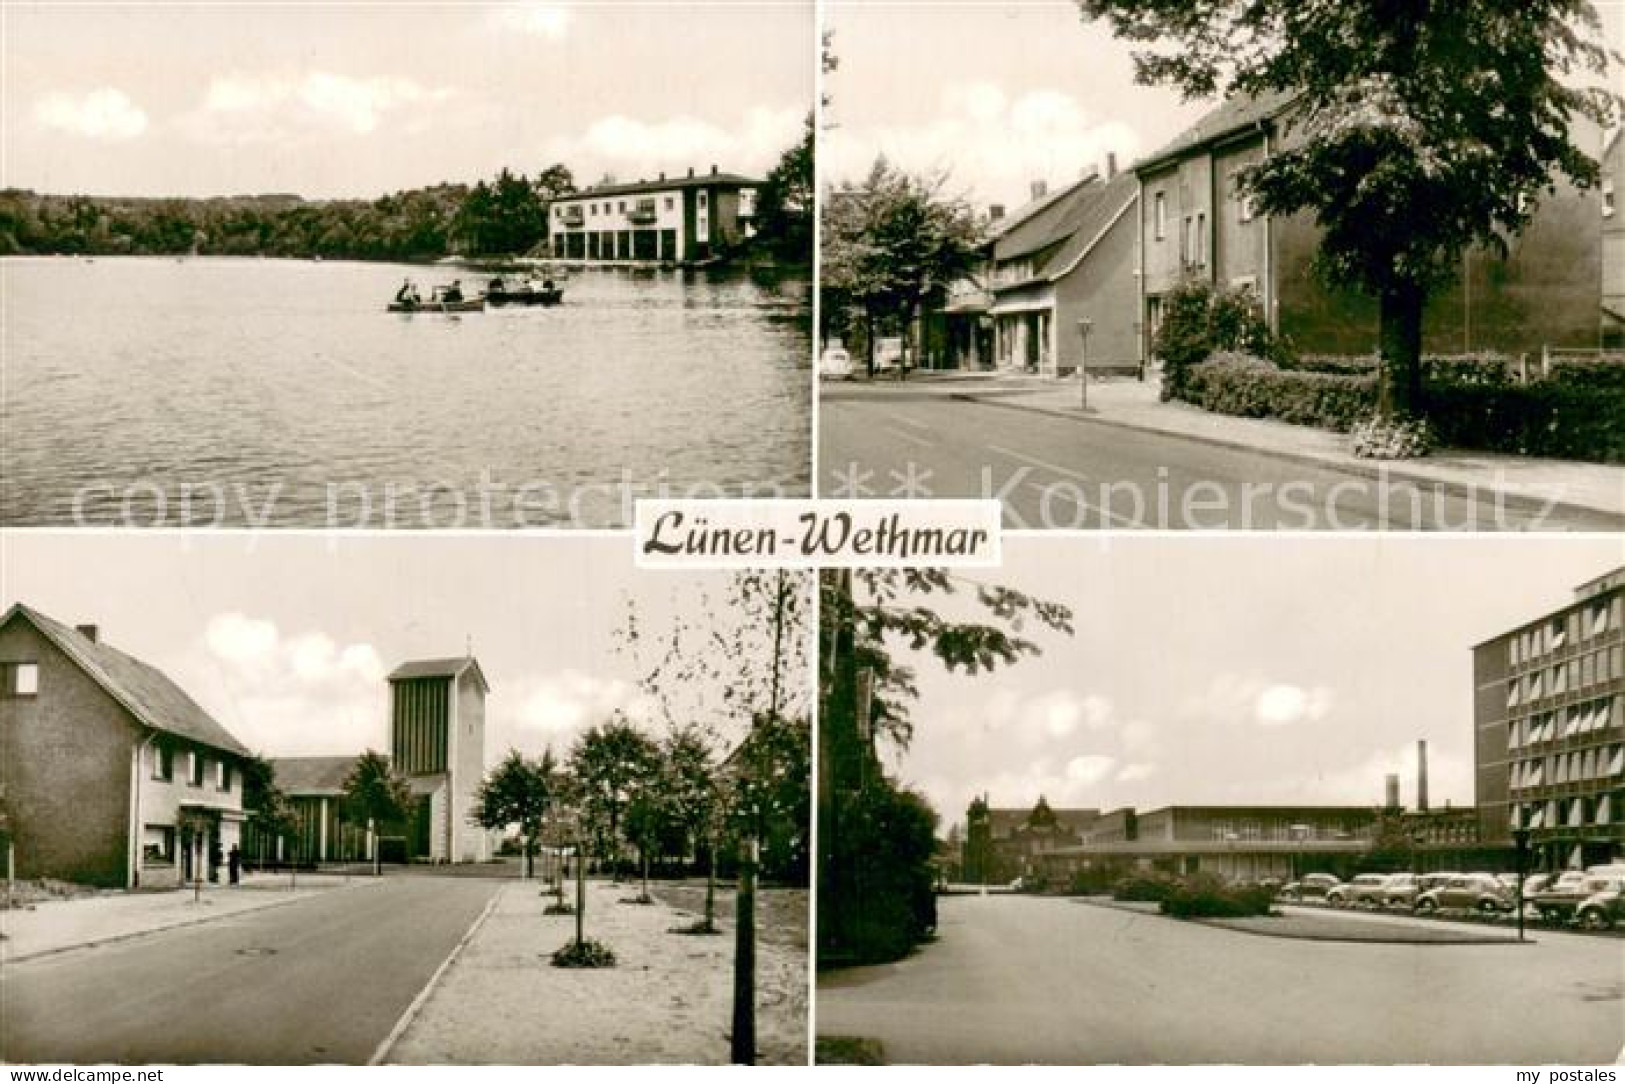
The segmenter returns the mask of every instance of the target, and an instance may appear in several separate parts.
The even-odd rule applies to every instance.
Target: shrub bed
[[[1625,462],[1625,390],[1607,390],[1554,380],[1529,385],[1508,387],[1434,386],[1424,390],[1424,408],[1441,445],[1456,447],[1612,463]]]
[[[1232,885],[1212,877],[1194,877],[1176,885],[1160,903],[1161,912],[1173,917],[1190,918],[1262,916],[1270,914],[1273,898],[1269,888],[1256,885]]]
[[[608,947],[597,941],[590,939],[585,939],[579,942],[572,941],[559,949],[552,955],[552,966],[564,968],[600,968],[615,967],[616,957]]]
[[[1112,895],[1115,900],[1127,902],[1163,902],[1177,887],[1177,882],[1169,876],[1153,874],[1137,874],[1121,879],[1112,886]]]

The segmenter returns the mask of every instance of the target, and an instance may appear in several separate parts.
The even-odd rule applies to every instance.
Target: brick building
[[[1625,611],[1625,570],[1624,566],[1577,587],[1570,603],[1473,647],[1475,796],[1484,840],[1506,845],[1515,829],[1528,829],[1532,848],[1544,868],[1580,867],[1605,863],[1625,855]]]
[[[241,765],[250,752],[164,673],[102,641],[94,625],[68,626],[20,603],[0,617],[0,779],[18,877],[46,877],[107,887],[173,887],[196,874],[214,876],[227,852],[239,843],[243,821]]]
[[[1100,813],[1095,809],[1053,809],[1042,795],[1032,809],[992,808],[985,795],[974,800],[969,807],[960,860],[960,876],[967,883],[984,884],[1005,883],[1019,876],[1029,876],[1039,868],[1042,854],[1076,845]]]

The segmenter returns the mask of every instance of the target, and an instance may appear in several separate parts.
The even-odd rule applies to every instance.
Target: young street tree
[[[875,340],[884,328],[898,330],[911,343],[916,318],[927,303],[944,295],[952,283],[970,273],[979,263],[980,231],[968,203],[945,195],[945,177],[916,178],[879,159],[861,185],[845,185],[830,192],[824,203],[820,283],[825,312],[832,323],[854,310],[860,320],[867,343],[865,355],[870,376],[874,372]]]
[[[471,822],[486,829],[503,829],[516,824],[521,832],[526,879],[534,877],[534,856],[544,820],[551,808],[557,767],[551,749],[546,749],[539,760],[529,760],[512,748],[502,762],[494,768],[478,787],[470,814]]]
[[[1119,37],[1148,46],[1134,54],[1138,81],[1174,85],[1188,97],[1280,94],[1292,99],[1280,148],[1241,177],[1263,212],[1277,216],[1312,210],[1324,231],[1318,263],[1327,278],[1363,291],[1377,301],[1382,372],[1379,411],[1387,416],[1409,416],[1422,408],[1421,350],[1424,310],[1429,295],[1452,279],[1464,250],[1478,243],[1499,249],[1527,224],[1542,191],[1552,191],[1559,173],[1581,186],[1596,184],[1600,167],[1574,141],[1574,122],[1583,119],[1605,128],[1618,110],[1618,95],[1581,81],[1607,74],[1611,53],[1598,42],[1601,23],[1589,0],[1405,3],[1392,0],[1078,0],[1085,18],[1108,20]]]
[[[366,823],[372,838],[374,876],[381,874],[380,834],[385,825],[398,824],[407,820],[412,812],[414,801],[406,780],[392,768],[387,758],[369,748],[356,762],[343,784],[343,802],[347,812],[354,820]]]
[[[613,869],[619,869],[628,808],[645,790],[660,771],[660,750],[654,741],[617,713],[613,719],[580,735],[572,749],[568,767],[575,782],[577,810],[586,828],[586,833],[598,857],[609,861]]]
[[[703,930],[710,931],[715,928],[715,882],[721,799],[712,750],[703,733],[697,727],[689,726],[673,730],[664,741],[664,790],[666,794],[671,818],[686,834],[690,852],[697,856],[703,849],[706,863],[707,885]]]

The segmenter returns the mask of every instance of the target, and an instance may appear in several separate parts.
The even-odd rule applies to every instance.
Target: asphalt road
[[[336,890],[283,906],[12,965],[0,977],[0,1057],[12,1063],[235,1064],[364,1064],[499,888],[501,882],[446,878],[386,878],[380,885]]]
[[[1459,945],[1345,944],[1266,937],[1053,898],[1014,895],[939,899],[939,939],[901,963],[822,975],[818,985],[817,1034],[879,1039],[890,1062],[924,1064],[1305,1064],[1613,1064],[1625,1043],[1625,962],[1613,941],[1541,931],[1533,944]]]
[[[952,388],[886,385],[822,387],[820,398],[818,486],[820,497],[997,497],[1004,502],[1007,529],[1209,529],[1470,530],[1533,529],[1618,530],[1613,517],[1562,510],[1547,515],[1537,506],[1498,501],[1488,492],[1480,500],[1395,479],[1382,486],[1376,480],[1259,453],[1224,448],[1196,440],[1022,410],[993,401],[975,402],[953,397]]]

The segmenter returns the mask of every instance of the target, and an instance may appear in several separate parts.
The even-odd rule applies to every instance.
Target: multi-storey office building
[[[1578,587],[1570,604],[1474,647],[1475,787],[1483,837],[1489,842],[1510,842],[1514,830],[1525,829],[1543,866],[1578,867],[1607,862],[1625,854],[1625,612],[1625,570],[1624,566]]]
[[[761,182],[733,174],[719,173],[714,165],[709,174],[697,176],[691,168],[686,177],[668,180],[664,173],[655,181],[595,186],[551,202],[548,212],[551,253],[557,259],[609,262],[690,263],[705,261],[749,237],[755,215],[757,191]]]

